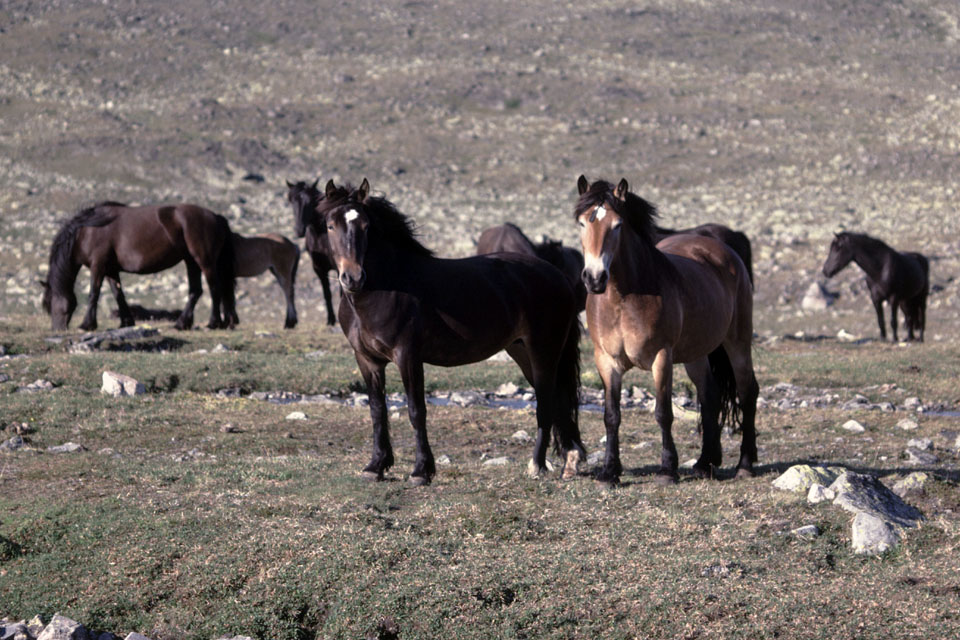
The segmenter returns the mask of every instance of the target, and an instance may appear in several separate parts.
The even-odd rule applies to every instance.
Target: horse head
[[[629,188],[627,181],[623,178],[615,188],[605,181],[598,181],[590,185],[582,174],[577,182],[580,199],[575,210],[575,216],[579,225],[583,250],[584,266],[581,277],[588,291],[595,294],[601,294],[605,291],[609,276],[610,265],[617,251],[623,222],[622,205],[625,201]]]
[[[851,246],[850,237],[846,232],[836,233],[831,243],[828,256],[823,266],[822,271],[825,276],[829,278],[835,275],[850,263],[853,258],[853,251]]]
[[[286,181],[288,189],[287,199],[293,208],[295,219],[295,230],[297,237],[305,237],[307,227],[320,223],[317,218],[316,209],[320,200],[320,193],[317,187],[319,178],[309,185],[303,181],[293,183]]]
[[[369,194],[369,183],[365,178],[358,189],[348,190],[344,187],[336,187],[332,180],[328,182],[325,191],[324,221],[333,259],[338,272],[339,281],[344,290],[349,293],[361,291],[366,280],[364,265],[368,243],[368,232],[371,220],[365,205]]]
[[[41,303],[45,312],[51,316],[53,331],[62,331],[67,329],[73,314],[77,306],[77,299],[72,288],[55,291],[48,280],[40,280],[39,283],[43,290]]]

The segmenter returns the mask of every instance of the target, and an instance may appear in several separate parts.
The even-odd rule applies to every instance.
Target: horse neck
[[[870,278],[875,280],[879,278],[882,272],[884,264],[889,260],[894,251],[881,241],[867,237],[857,238],[853,245],[853,260]]]
[[[650,241],[645,240],[625,224],[622,228],[616,259],[610,264],[610,282],[623,293],[636,293],[646,295],[662,295],[664,279],[673,273],[673,267],[662,252]]]
[[[364,262],[364,268],[367,278],[367,289],[394,290],[398,288],[406,288],[425,261],[435,260],[432,256],[426,256],[407,250],[403,247],[375,236],[370,236]]]

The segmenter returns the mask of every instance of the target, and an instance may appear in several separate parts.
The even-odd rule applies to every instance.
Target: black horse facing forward
[[[428,484],[435,474],[435,461],[427,438],[423,363],[450,367],[480,361],[506,348],[536,392],[537,438],[529,470],[535,477],[546,470],[545,456],[552,429],[556,447],[564,462],[563,477],[573,477],[584,452],[578,427],[579,361],[579,331],[573,291],[563,275],[553,266],[539,259],[511,252],[460,259],[439,259],[416,239],[410,221],[386,199],[371,196],[366,179],[358,188],[338,187],[330,180],[318,210],[323,216],[342,291],[338,314],[368,389],[373,431],[373,455],[362,474],[368,479],[381,479],[394,462],[384,390],[384,370],[389,361],[398,365],[408,402],[408,413],[416,435],[416,461],[409,480],[416,485]]]
[[[829,254],[823,266],[823,274],[828,278],[834,276],[853,260],[866,274],[869,293],[875,309],[882,339],[886,341],[887,335],[884,321],[883,302],[887,301],[890,311],[890,323],[893,341],[897,342],[897,311],[898,307],[904,312],[908,340],[924,341],[926,302],[929,291],[929,263],[926,257],[917,252],[898,252],[881,241],[865,234],[842,232],[835,235],[830,247]]]
[[[310,257],[313,269],[321,284],[327,312],[327,324],[332,326],[336,324],[328,273],[336,270],[330,256],[330,250],[325,226],[322,219],[317,216],[316,209],[323,197],[317,188],[318,179],[311,184],[301,181],[294,183],[286,181],[288,189],[288,201],[294,210],[296,237],[305,238],[305,246]]]

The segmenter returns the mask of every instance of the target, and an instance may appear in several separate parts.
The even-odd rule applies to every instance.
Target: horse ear
[[[311,186],[312,191],[313,190],[316,190],[319,180],[319,177],[318,177]]]
[[[579,195],[583,195],[589,188],[589,183],[584,175],[580,175],[577,182],[578,191]]]
[[[357,190],[357,196],[360,202],[364,202],[368,195],[370,190],[370,186],[367,179],[364,178],[360,186]]]
[[[43,279],[40,279],[36,281],[40,287],[45,290],[49,287],[49,285],[48,281]]]
[[[614,196],[618,199],[622,201],[626,199],[627,194],[629,190],[629,186],[625,178],[622,178],[618,184],[614,191]]]
[[[331,197],[336,191],[336,187],[333,180],[331,179],[326,183],[325,190],[325,197]]]
[[[293,188],[295,185],[288,180],[285,180],[285,182],[288,188]]]

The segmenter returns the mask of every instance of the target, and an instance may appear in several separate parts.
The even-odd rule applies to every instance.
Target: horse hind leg
[[[187,302],[182,312],[175,325],[176,329],[181,330],[188,330],[193,326],[194,318],[194,310],[197,303],[202,294],[202,273],[199,266],[189,257],[185,261],[187,270],[189,291]]]
[[[107,276],[108,282],[111,288],[112,293],[118,305],[118,314],[120,318],[120,324],[121,328],[135,325],[135,320],[131,311],[126,301],[120,280],[117,275]]]
[[[98,263],[92,263],[90,267],[90,274],[91,278],[88,302],[88,307],[83,321],[79,328],[86,331],[92,331],[96,329],[98,325],[97,320],[97,308],[103,279],[105,274],[102,265]]]
[[[740,427],[742,436],[739,461],[738,461],[736,478],[753,477],[753,465],[757,462],[758,456],[756,440],[756,407],[759,394],[759,386],[753,370],[750,341],[741,344],[735,343],[725,343],[724,348],[730,363],[736,384],[736,391],[740,414]]]
[[[528,475],[534,478],[540,477],[547,471],[546,464],[546,452],[549,439],[549,432],[541,428],[540,411],[541,398],[537,393],[537,420],[538,424],[537,435],[534,446],[534,452],[528,464]],[[526,346],[522,341],[518,340],[506,347],[506,351],[520,368],[525,378],[536,391],[537,387],[533,364]]]
[[[709,360],[705,357],[685,364],[686,371],[696,387],[700,409],[700,423],[702,439],[702,447],[700,456],[694,466],[694,471],[697,476],[704,478],[712,478],[716,476],[716,471],[722,464],[722,449],[720,439],[720,426],[718,420],[721,408],[721,395],[718,383],[711,371]]]

